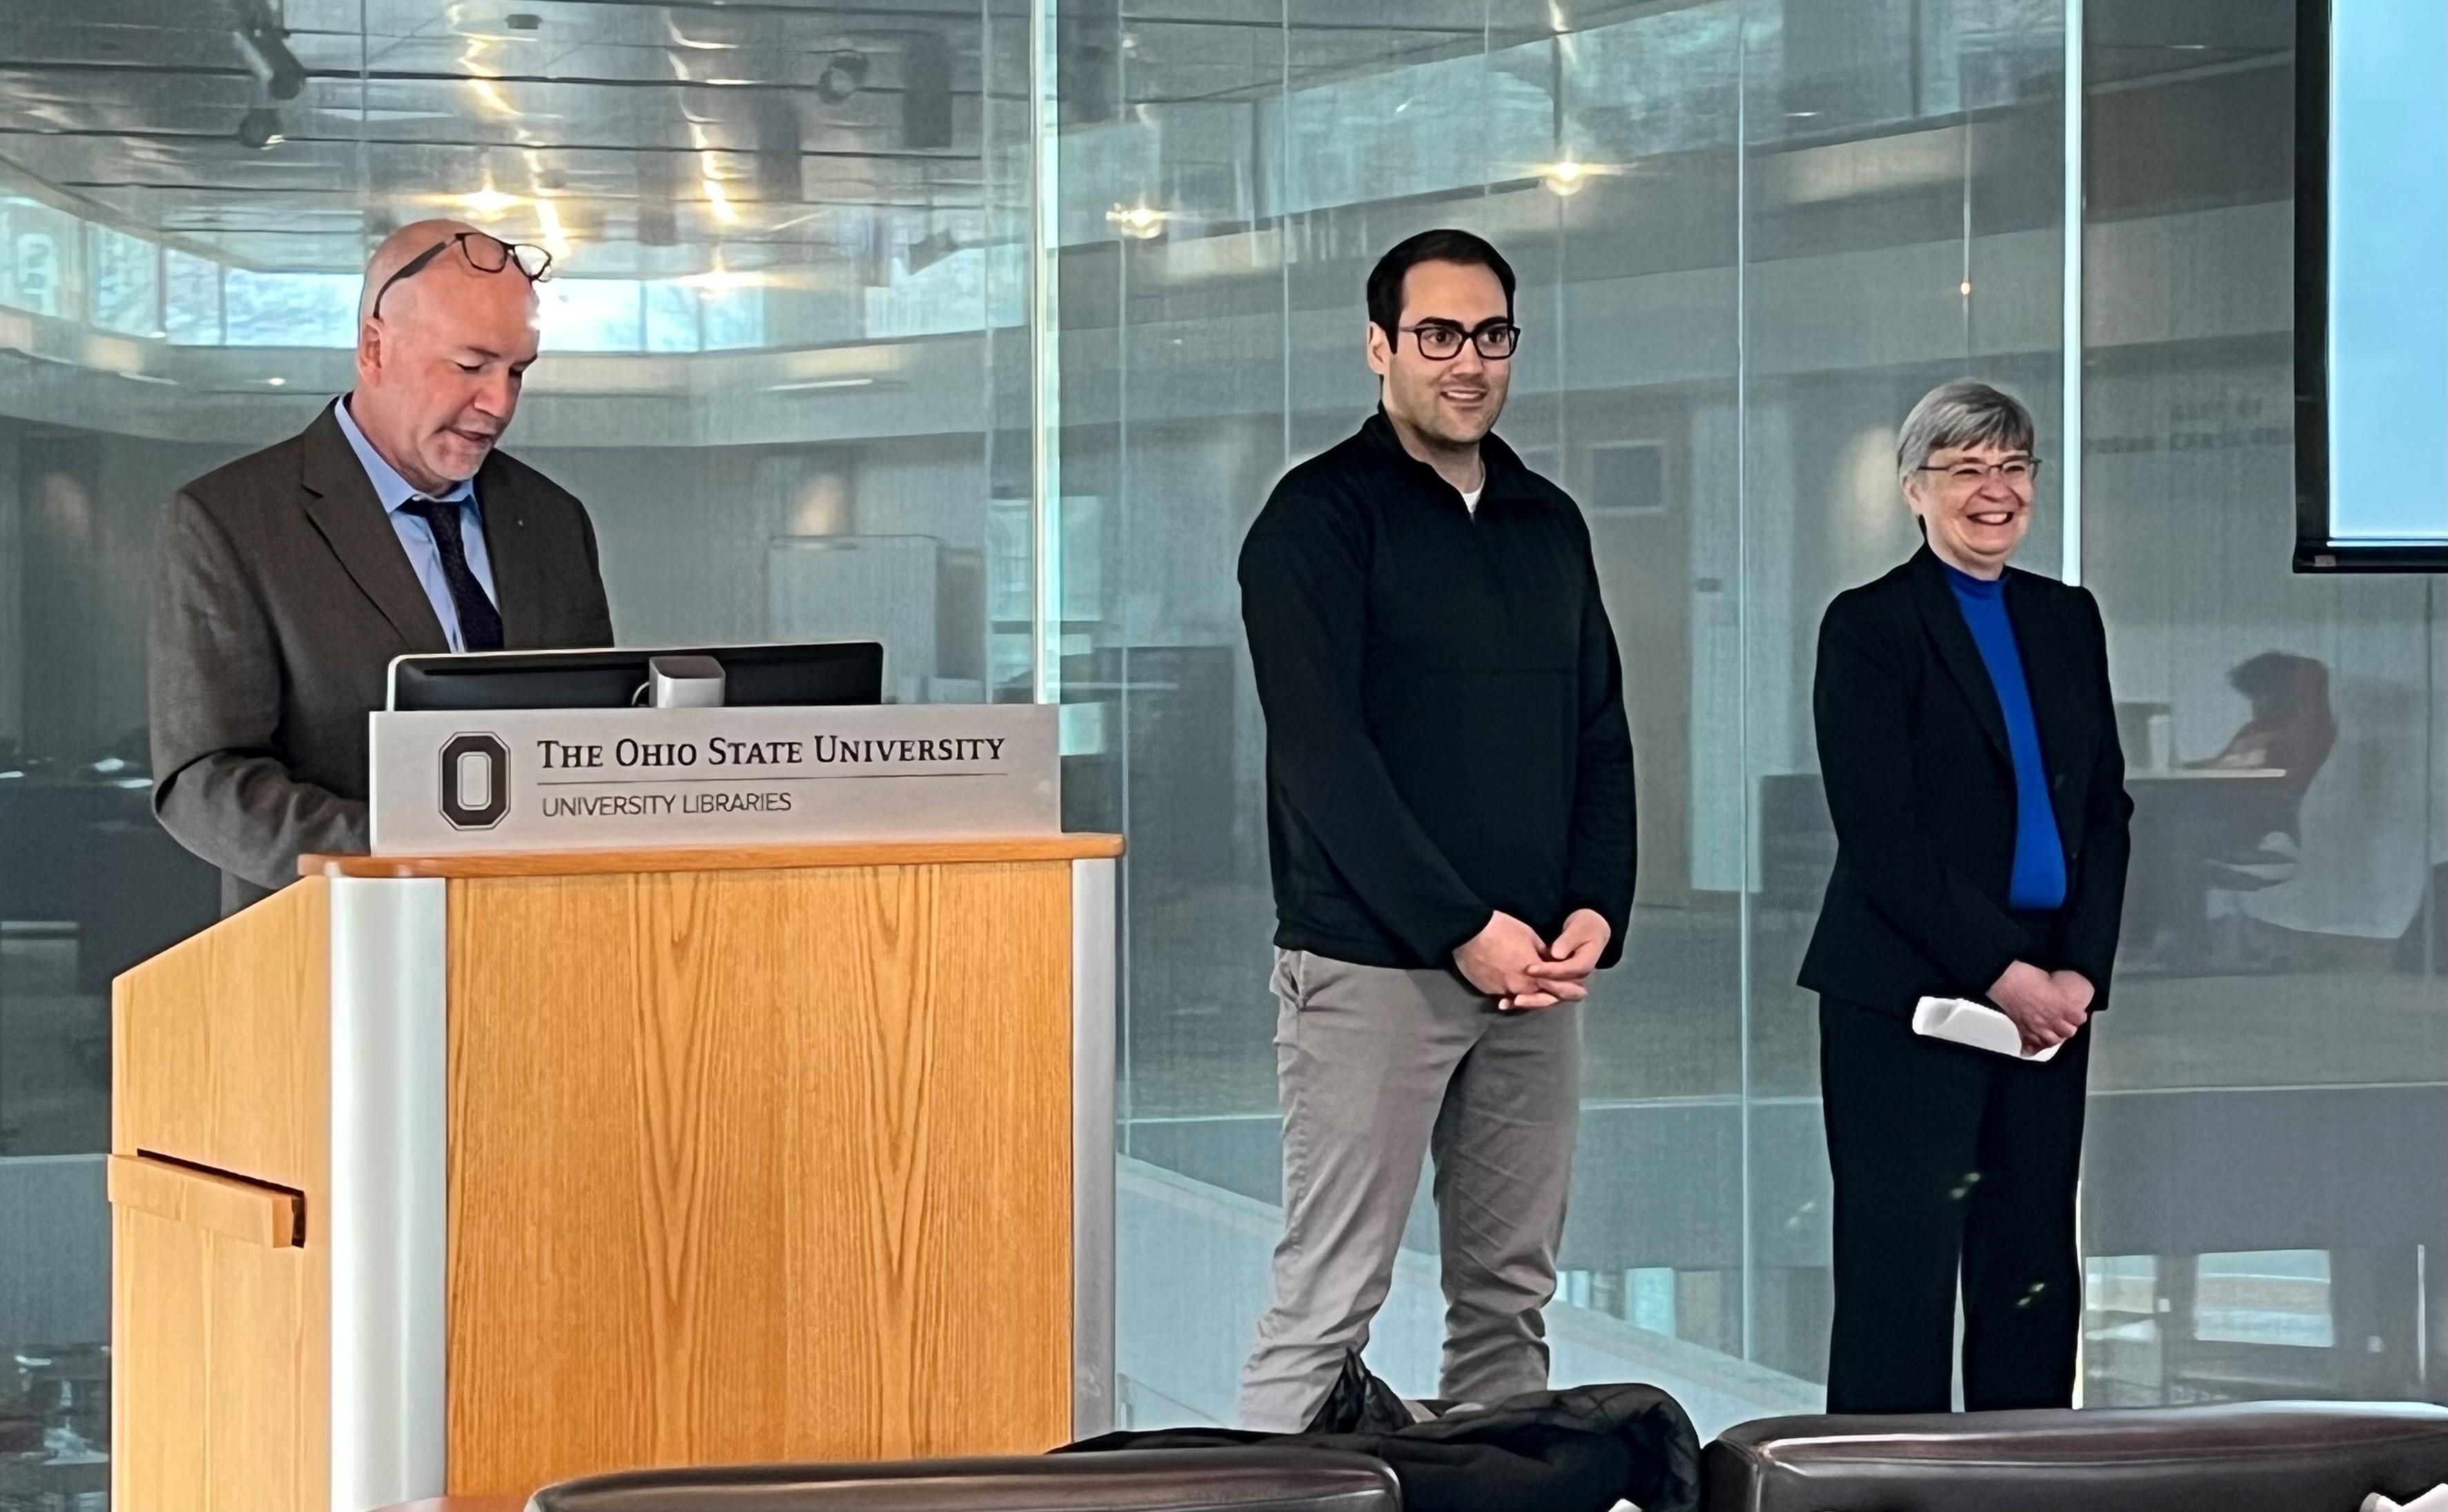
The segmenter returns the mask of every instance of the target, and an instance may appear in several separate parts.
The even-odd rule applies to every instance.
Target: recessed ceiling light
[[[287,380],[282,376],[268,377],[265,381],[269,386],[276,387],[285,386]]]

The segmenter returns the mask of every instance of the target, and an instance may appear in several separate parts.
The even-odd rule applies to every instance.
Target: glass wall
[[[1626,961],[1593,998],[1583,1133],[1555,1329],[1559,1375],[1661,1382],[1705,1426],[1817,1403],[1828,1313],[1827,1191],[1811,1000],[1792,984],[1833,854],[1807,705],[1814,633],[1826,601],[1912,549],[1890,463],[1901,415],[1934,381],[1970,372],[2024,395],[2053,460],[2024,566],[2090,583],[2109,616],[2139,805],[2133,912],[2118,1010],[2103,1023],[2085,1221],[2093,1273],[2085,1395],[2103,1404],[2298,1393],[2438,1396],[2448,1020],[2436,898],[2443,835],[2443,606],[2428,580],[2295,580],[2287,571],[2291,7],[2092,0],[2080,39],[2088,214],[2068,246],[2066,10],[2045,0],[1732,0],[1683,5],[1294,3],[1145,15],[1107,3],[1060,7],[1062,470],[1067,699],[1103,742],[1071,775],[1079,812],[1129,830],[1121,1330],[1125,1400],[1139,1422],[1222,1417],[1263,1292],[1278,1192],[1259,721],[1237,625],[1233,552],[1276,476],[1356,426],[1375,392],[1361,359],[1361,282],[1377,253],[1416,229],[1456,223],[1491,237],[1520,270],[1524,341],[1502,433],[1588,514],[1626,665],[1641,794],[1640,893]],[[1441,1307],[1424,1200],[1371,1362],[1406,1390],[1432,1389]],[[2262,690],[2278,733],[2238,740]],[[2292,732],[2334,713],[2333,748]]]
[[[350,382],[358,268],[388,230],[424,216],[449,215],[552,250],[558,277],[545,286],[545,348],[506,446],[579,495],[596,521],[618,633],[631,644],[882,637],[895,697],[967,701],[1033,694],[1026,303],[1028,19],[1020,6],[627,6],[573,0],[241,0],[234,12],[267,18],[291,61],[259,83],[232,38],[232,5],[95,0],[0,6],[0,1510],[96,1508],[107,1481],[108,1233],[99,1152],[107,1147],[110,976],[215,918],[217,879],[157,827],[148,807],[144,652],[153,529],[180,483],[299,431]]]
[[[2440,912],[2448,848],[2448,597],[2438,577],[2293,577],[2282,544],[2292,527],[2292,5],[2172,8],[2094,0],[2087,176],[2084,565],[2108,615],[2113,674],[2134,757],[2135,856],[2118,1001],[2096,1048],[2085,1223],[2092,1270],[2090,1399],[2120,1404],[2298,1395],[2441,1399],[2448,1388],[2448,938]],[[2438,436],[2400,438],[2427,453]]]
[[[1623,652],[1640,781],[1642,881],[1625,963],[1593,995],[1582,1147],[1553,1330],[1559,1379],[1651,1379],[1677,1392],[1704,1426],[1817,1405],[1827,1318],[1827,1191],[1810,1000],[1791,985],[1833,853],[1807,716],[1811,645],[1825,603],[1911,548],[1889,459],[1902,413],[1933,382],[1966,372],[2015,387],[2037,410],[2051,466],[2025,566],[2088,582],[2106,606],[2140,811],[2129,947],[2097,1059],[2085,1225],[2092,1263],[2087,1399],[2146,1403],[2281,1393],[2447,1397],[2448,966],[2438,897],[2448,843],[2448,601],[2437,580],[2291,577],[2289,3],[2088,0],[2078,258],[2069,258],[2065,7],[2057,0],[987,0],[974,6],[252,0],[283,31],[298,73],[250,74],[220,11],[150,0],[0,10],[0,1509],[102,1486],[109,976],[212,919],[214,880],[150,821],[143,685],[151,529],[178,483],[297,431],[347,382],[355,267],[392,225],[449,213],[555,250],[545,350],[508,445],[583,497],[599,526],[618,631],[630,643],[882,636],[897,699],[1062,700],[1068,822],[1129,832],[1124,878],[1120,1353],[1131,1422],[1223,1418],[1278,1226],[1261,738],[1232,571],[1240,538],[1276,477],[1367,414],[1361,282],[1387,245],[1439,223],[1487,234],[1520,270],[1523,343],[1502,434],[1582,504]],[[1425,1201],[1371,1361],[1406,1390],[1430,1388],[1441,1310]]]
[[[1893,485],[1894,427],[1927,386],[1967,370],[2014,385],[2059,434],[2063,13],[2038,3],[1378,4],[1296,3],[1159,23],[1098,6],[1065,7],[1062,53],[1100,83],[1066,96],[1060,187],[1070,245],[1062,262],[1063,490],[1103,513],[1095,621],[1073,626],[1086,680],[1063,697],[1096,705],[1118,748],[1100,812],[1130,830],[1122,1341],[1127,1400],[1148,1418],[1223,1415],[1264,1286],[1278,1194],[1259,719],[1242,649],[1231,565],[1240,536],[1282,469],[1349,433],[1375,402],[1362,356],[1362,280],[1378,253],[1411,231],[1455,223],[1495,239],[1520,272],[1521,348],[1501,432],[1582,504],[1625,660],[1640,795],[1640,890],[1624,965],[1593,993],[1582,1140],[1554,1327],[1559,1373],[1667,1384],[1707,1426],[1815,1402],[1828,1311],[1826,1177],[1817,1105],[1812,1003],[1792,985],[1832,852],[1807,718],[1810,649],[1827,599],[1903,558],[1916,537]],[[1441,1306],[1425,1202],[1373,1360],[1402,1388],[1431,1391]],[[2029,553],[2054,573],[2062,546],[2051,522]]]

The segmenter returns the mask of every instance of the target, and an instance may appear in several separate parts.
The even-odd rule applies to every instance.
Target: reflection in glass
[[[1834,855],[1807,719],[1813,636],[1828,597],[1900,562],[1916,544],[1895,480],[1894,416],[1934,383],[1967,373],[2014,388],[2061,445],[2087,431],[2085,498],[2045,470],[2024,567],[2064,573],[2065,509],[2085,509],[2084,573],[2107,610],[2119,695],[2162,709],[2167,758],[2152,765],[2140,724],[2135,794],[2200,810],[2195,840],[2137,840],[2135,926],[2098,1060],[2088,1221],[2094,1260],[2092,1401],[2240,1392],[2163,1349],[2156,1303],[2243,1210],[2268,1208],[2213,1153],[2254,1128],[2255,1175],[2290,1172],[2264,1250],[2336,1244],[2301,1172],[2274,1153],[2338,1104],[2205,1100],[2191,1088],[2402,1074],[2438,1083],[2448,1048],[2428,869],[2442,862],[2440,617],[2419,588],[2351,584],[2354,608],[2316,609],[2285,571],[2284,311],[2254,269],[2285,265],[2285,142],[2263,133],[2184,162],[2146,154],[2183,120],[2281,120],[2288,37],[2239,13],[2220,80],[2176,79],[2097,98],[2092,330],[2108,333],[2083,416],[2061,405],[2064,9],[2049,0],[1682,5],[1559,29],[1544,5],[1473,4],[1452,14],[1298,0],[1254,52],[1237,29],[1119,16],[1085,1],[1058,8],[1067,100],[1061,142],[1064,486],[1113,499],[1097,611],[1064,618],[1080,645],[1065,687],[1119,746],[1071,770],[1073,810],[1133,832],[1126,949],[1124,1368],[1150,1422],[1221,1414],[1271,1226],[1230,1215],[1276,1198],[1260,762],[1229,570],[1241,530],[1277,473],[1343,435],[1370,400],[1354,351],[1366,261],[1405,232],[1452,222],[1492,235],[1524,274],[1519,318],[1546,336],[1521,354],[1502,434],[1581,500],[1625,653],[1642,789],[1642,883],[1630,956],[1588,1018],[1588,1099],[1557,1329],[1559,1368],[1673,1381],[1703,1419],[1812,1404],[1826,1339],[1827,1198],[1810,1000],[1790,985]],[[2268,649],[2330,665],[2337,751],[2277,762],[2300,792],[2291,861],[2259,853],[2291,817],[2215,777],[2182,776],[2256,718],[2227,674]],[[1432,1378],[1437,1303],[1400,1276],[1371,1358],[1398,1385]],[[2382,1359],[2418,1347],[2415,1234],[2349,1244],[2385,1297]],[[2171,339],[2157,273],[2171,250],[2228,325]],[[2303,1024],[2335,992],[2369,1005],[2351,1046]],[[2436,1105],[2416,1086],[2403,1106],[2347,1094],[2358,1138]],[[2184,67],[2188,53],[2099,47],[2102,78]],[[2126,0],[2093,0],[2097,36],[2152,35]],[[2200,916],[2197,958],[2152,944],[2171,908]],[[2403,1207],[2448,1213],[2434,1178],[2396,1166]],[[2389,958],[2405,976],[2273,976]],[[2354,1341],[2341,1325],[2333,1347],[2287,1345],[2337,1367]],[[2254,556],[2248,510],[2281,545]]]
[[[2290,1251],[2238,1254],[2207,1254],[2196,1257],[2191,1325],[2193,1337],[2203,1342],[2330,1349],[2335,1343],[2329,1256],[2326,1251]]]
[[[264,273],[231,267],[223,278],[225,339],[230,346],[353,348],[354,344],[361,279],[353,274],[283,272]]]
[[[703,290],[699,296],[703,351],[718,351],[755,348],[765,344],[765,301],[758,290],[749,287],[717,287]]]
[[[2085,320],[2097,349],[2085,398],[2086,578],[2104,608],[2136,817],[2120,983],[2095,1050],[2083,1231],[2095,1253],[2149,1258],[2113,1314],[2094,1310],[2091,1399],[2128,1404],[2285,1396],[2438,1397],[2448,1385],[2440,1318],[2448,1221],[2448,960],[2438,925],[2448,860],[2448,600],[2435,581],[2297,577],[2275,546],[2293,523],[2292,337],[2284,284],[2259,285],[2247,269],[2285,266],[2291,241],[2288,38],[2283,17],[2226,9],[2177,39],[2230,60],[2216,78],[2200,77],[2178,50],[2112,46],[2112,38],[2155,35],[2146,5],[2093,5],[2092,67],[2122,87],[2095,100],[2087,193],[2095,220]],[[2146,289],[2216,290],[2216,321]],[[2173,136],[2204,144],[2172,156],[2149,145]]]
[[[105,226],[89,226],[92,323],[102,330],[147,336],[160,335],[160,249],[153,243]]]
[[[172,248],[164,253],[165,292],[163,324],[167,337],[179,345],[219,346],[223,338],[220,264]]]
[[[686,353],[699,350],[698,297],[694,288],[667,281],[648,281],[644,287],[644,350],[651,353]]]
[[[28,197],[0,196],[0,303],[41,316],[73,318],[78,313],[82,259],[80,221]]]
[[[564,278],[538,284],[540,338],[551,350],[580,352],[638,352],[645,347],[643,294],[637,280]]]

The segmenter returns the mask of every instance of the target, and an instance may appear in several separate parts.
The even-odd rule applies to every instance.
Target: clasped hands
[[[2017,1024],[2026,1054],[2037,1053],[2071,1038],[2085,1024],[2095,994],[2094,986],[2078,972],[2064,970],[2049,972],[2022,961],[2014,962],[1988,990],[1989,1000]]]
[[[1452,953],[1457,967],[1471,986],[1496,999],[1502,1011],[1540,1009],[1586,998],[1586,983],[1612,937],[1611,926],[1593,909],[1575,910],[1551,945],[1521,921],[1503,912],[1495,912],[1481,932]]]

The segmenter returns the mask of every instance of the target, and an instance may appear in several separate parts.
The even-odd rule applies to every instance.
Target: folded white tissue
[[[2448,1484],[2442,1484],[2422,1495],[2413,1502],[2400,1504],[2379,1493],[2370,1495],[2362,1504],[2361,1512],[2448,1512]]]
[[[1912,1027],[1918,1035],[1945,1040],[2034,1062],[2043,1062],[2053,1059],[2060,1046],[2054,1044],[2035,1054],[2023,1051],[2019,1030],[2009,1017],[1998,1009],[1962,999],[1922,997],[1913,1015]]]

